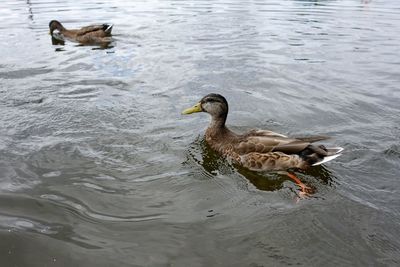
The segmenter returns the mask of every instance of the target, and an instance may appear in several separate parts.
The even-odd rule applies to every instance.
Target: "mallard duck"
[[[82,44],[95,44],[108,43],[112,41],[111,37],[111,33],[113,26],[112,24],[108,24],[94,25],[84,27],[80,29],[71,29],[69,30],[64,27],[60,22],[56,20],[52,20],[49,24],[50,31],[50,35],[54,38],[60,41],[67,39],[78,42]]]
[[[252,130],[244,134],[238,134],[232,131],[225,125],[228,113],[228,102],[222,95],[216,94],[209,94],[204,97],[194,106],[183,111],[182,114],[190,114],[198,112],[205,112],[211,115],[211,122],[208,127],[205,134],[205,140],[215,151],[231,160],[235,163],[254,171],[286,170],[292,168],[305,169],[311,166],[318,165],[333,159],[339,156],[343,149],[339,147],[327,148],[322,145],[316,145],[312,143],[329,138],[325,136],[301,137],[291,138],[281,134],[266,130]]]

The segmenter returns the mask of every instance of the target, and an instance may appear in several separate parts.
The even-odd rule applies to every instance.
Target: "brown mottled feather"
[[[105,32],[104,28],[106,27],[103,25],[93,25],[89,26],[83,27],[80,29],[76,30],[76,35],[79,36],[85,35],[89,34],[98,37],[102,37],[111,36],[111,33],[107,32]]]
[[[207,143],[215,150],[231,159],[236,163],[252,170],[278,170],[292,168],[306,168],[308,165],[297,153],[305,149],[310,143],[291,138],[287,138],[280,136],[273,135],[269,136],[264,135],[262,136],[258,135],[254,136],[251,132],[241,135],[235,133],[226,128],[224,129],[218,129],[208,128],[205,135]]]

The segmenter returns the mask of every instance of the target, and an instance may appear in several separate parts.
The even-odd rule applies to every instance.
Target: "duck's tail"
[[[341,154],[344,149],[340,147],[336,147],[326,148],[325,146],[321,145],[318,146],[314,145],[309,145],[306,149],[301,152],[300,155],[304,160],[308,162],[309,165],[314,166],[322,164],[332,160],[336,158],[341,155]]]
[[[314,166],[319,165],[332,160],[338,157],[342,154],[342,151],[345,150],[341,147],[334,147],[330,148],[327,148],[328,156],[326,156],[322,157],[322,159],[312,164],[312,166]]]
[[[111,34],[112,28],[113,28],[113,24],[103,24],[103,29],[105,33],[110,34]]]

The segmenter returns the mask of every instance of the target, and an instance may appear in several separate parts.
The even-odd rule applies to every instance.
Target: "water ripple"
[[[57,225],[52,225],[52,226],[44,224],[40,222],[34,221],[30,219],[15,217],[3,215],[0,215],[0,228],[4,228],[9,230],[10,231],[18,231],[16,230],[23,231],[36,232],[41,234],[50,235],[54,235],[58,233],[58,229],[62,227],[63,226]]]
[[[398,56],[400,8],[397,0],[369,0],[205,1],[126,1],[116,0],[88,1],[19,1],[3,0],[0,12],[0,196],[0,250],[14,252],[3,257],[2,264],[12,266],[80,265],[91,266],[215,266],[223,264],[229,266],[295,265],[399,265],[399,141],[400,136]],[[335,137],[326,144],[345,147],[342,156],[324,166],[297,173],[300,179],[315,190],[314,196],[298,201],[296,184],[280,173],[258,174],[233,166],[207,147],[202,137],[209,118],[204,114],[183,117],[179,113],[209,92],[222,93],[230,103],[228,122],[239,133],[252,128],[264,128],[294,136],[324,134]],[[70,28],[104,22],[114,23],[114,41],[110,47],[83,46],[73,43],[53,45],[48,32],[48,22],[56,18]]]
[[[122,222],[137,222],[146,221],[159,220],[164,218],[164,214],[152,214],[148,215],[130,216],[113,216],[109,214],[104,214],[91,210],[86,206],[84,204],[69,200],[61,196],[53,195],[45,194],[47,195],[41,195],[41,198],[53,201],[61,204],[65,207],[72,209],[82,215],[88,219],[93,220],[99,222],[99,221]]]

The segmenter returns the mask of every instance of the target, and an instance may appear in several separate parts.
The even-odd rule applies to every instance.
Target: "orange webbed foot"
[[[295,174],[287,172],[286,175],[291,179],[300,187],[300,191],[298,194],[299,197],[302,198],[310,197],[315,191],[314,189],[308,186],[301,181]]]

